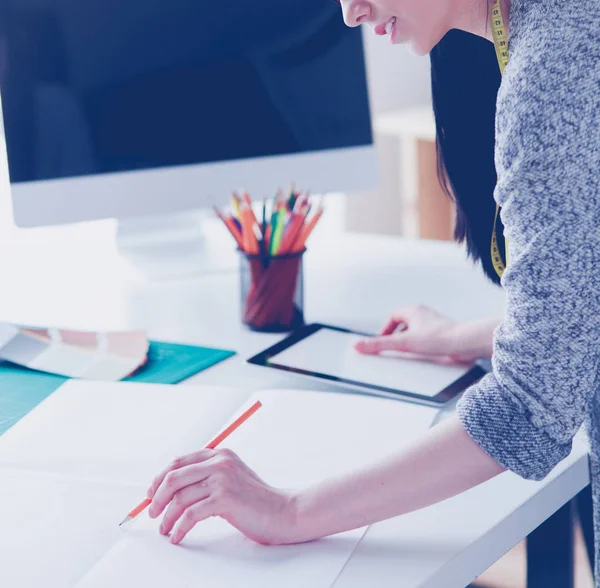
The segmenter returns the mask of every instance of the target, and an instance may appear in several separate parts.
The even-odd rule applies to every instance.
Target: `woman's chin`
[[[417,57],[422,57],[428,55],[431,49],[425,48],[419,43],[412,39],[405,41],[404,44],[410,54]]]

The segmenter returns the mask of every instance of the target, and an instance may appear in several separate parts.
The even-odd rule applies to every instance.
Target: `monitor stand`
[[[235,272],[240,267],[234,241],[220,221],[207,211],[194,211],[181,213],[119,220],[117,224],[117,246],[119,253],[140,271],[150,279],[178,279],[210,274]]]

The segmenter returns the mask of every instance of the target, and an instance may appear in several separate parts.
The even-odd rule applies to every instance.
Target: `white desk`
[[[188,383],[239,386],[242,401],[253,391],[267,387],[328,388],[313,382],[245,364],[246,358],[276,341],[278,336],[250,333],[239,323],[239,284],[235,274],[212,275],[174,282],[148,283],[117,257],[111,238],[114,228],[110,222],[93,225],[28,233],[10,241],[11,256],[0,255],[0,319],[35,324],[56,324],[81,328],[146,329],[151,338],[236,349],[240,355],[192,378]],[[589,483],[586,447],[579,443],[571,455],[544,483],[525,482],[509,472],[467,493],[430,508],[372,526],[337,581],[336,587],[351,588],[368,585],[453,588],[469,583]],[[503,292],[490,284],[464,258],[463,250],[452,244],[436,242],[413,242],[390,238],[358,236],[340,238],[331,244],[316,237],[306,261],[306,319],[374,331],[394,307],[423,303],[461,320],[481,318],[502,311]]]

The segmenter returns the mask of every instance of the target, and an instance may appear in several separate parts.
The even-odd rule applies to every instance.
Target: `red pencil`
[[[292,213],[290,222],[280,248],[280,254],[285,255],[293,252],[293,247],[298,237],[302,232],[309,209],[308,205],[300,207],[297,212],[296,210]]]
[[[306,241],[314,229],[316,225],[320,219],[324,211],[323,207],[319,207],[319,208],[308,223],[304,226],[300,235],[296,241],[294,245],[294,252],[298,252],[304,249]]]
[[[239,247],[242,248],[242,236],[237,228],[232,216],[226,217],[221,212],[215,205],[214,209],[219,218],[220,218],[230,232],[234,238]]]
[[[257,401],[221,433],[204,447],[208,449],[214,449],[236,430],[255,413],[260,409],[262,405],[261,401]],[[146,498],[128,514],[119,526],[123,525],[136,517],[150,505],[152,501],[150,498]]]

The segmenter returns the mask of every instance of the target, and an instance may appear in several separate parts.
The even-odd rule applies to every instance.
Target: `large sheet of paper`
[[[119,517],[126,513],[145,491],[145,486],[90,482],[70,477],[0,468],[0,586],[7,588],[70,588],[124,535],[123,529],[118,527]]]
[[[133,383],[109,383],[72,380],[66,383],[0,438],[0,466],[59,473],[90,479],[131,482],[142,482],[146,484],[178,454],[190,452],[203,446],[214,431],[220,428],[239,407],[244,397],[243,391],[215,387],[179,386]]]
[[[371,356],[359,354],[354,348],[355,343],[364,338],[357,335],[326,329],[322,329],[271,358],[270,363],[335,377],[343,380],[409,392],[432,398],[467,373],[472,367],[438,365],[423,361],[395,356]]]
[[[401,449],[424,433],[431,425],[436,413],[434,409],[388,400],[357,396],[299,391],[269,391],[255,395],[251,402],[260,399],[264,406],[223,444],[232,449],[267,482],[275,486],[288,488],[304,486],[373,462]],[[203,586],[214,588],[259,586],[263,588],[315,588],[331,586],[362,537],[366,529],[360,529],[315,542],[295,546],[265,547],[254,543],[219,518],[197,525],[180,546],[173,546],[157,532],[159,521],[152,521],[145,514],[79,584],[77,588],[121,588],[138,586],[162,588],[166,585],[181,588]]]

